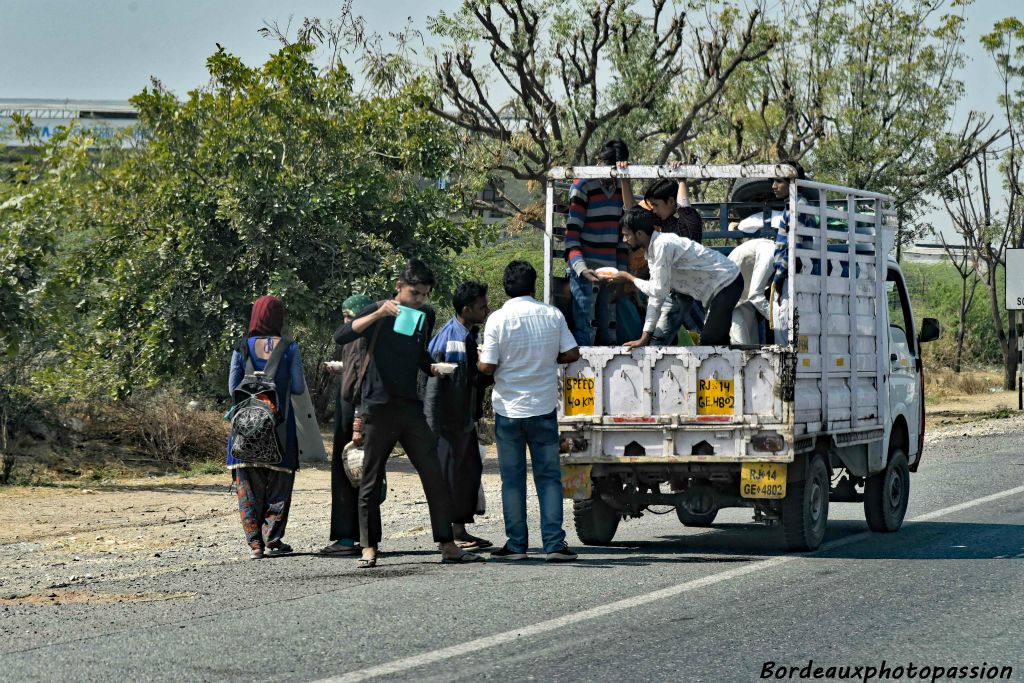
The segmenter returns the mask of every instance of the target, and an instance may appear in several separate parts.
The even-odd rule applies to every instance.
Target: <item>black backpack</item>
[[[244,463],[270,465],[280,464],[282,458],[283,428],[286,411],[280,401],[289,401],[290,397],[278,397],[275,378],[280,361],[293,340],[282,337],[268,359],[263,371],[255,370],[246,340],[242,341],[238,350],[243,356],[245,367],[245,375],[233,394],[233,408],[231,414],[231,456]]]

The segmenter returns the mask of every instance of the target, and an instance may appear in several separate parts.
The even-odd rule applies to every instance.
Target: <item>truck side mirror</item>
[[[927,317],[923,319],[921,329],[918,338],[919,343],[924,343],[933,341],[939,338],[941,331],[941,325],[937,319]]]

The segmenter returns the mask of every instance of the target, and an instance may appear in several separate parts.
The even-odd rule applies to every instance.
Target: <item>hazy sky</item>
[[[205,61],[219,43],[248,63],[260,63],[277,44],[256,33],[266,22],[286,23],[290,15],[298,22],[303,16],[337,17],[340,0],[173,0],[0,0],[0,98],[126,99],[146,85],[153,74],[179,94],[206,81]],[[1013,13],[1015,3],[1004,0],[978,0],[969,11],[967,51],[971,58],[964,75],[968,88],[968,101],[979,106],[990,100],[994,85],[988,60],[978,46],[977,38],[998,18]],[[425,18],[440,9],[455,9],[459,0],[355,0],[355,11],[365,17],[370,28],[381,33],[400,29],[408,17],[425,32]]]
[[[0,0],[0,98],[99,99],[124,100],[143,89],[154,75],[179,95],[206,82],[205,61],[219,43],[249,64],[261,64],[277,44],[256,33],[267,22],[286,23],[291,15],[297,23],[305,16],[336,17],[342,1],[336,0]],[[1008,0],[977,0],[968,12],[967,61],[963,76],[968,91],[958,115],[970,109],[993,110],[997,84],[988,58],[979,47],[978,37],[990,29],[994,21],[1009,14],[1024,15],[1024,8]],[[426,17],[442,9],[457,9],[460,0],[354,0],[355,11],[365,17],[369,28],[379,33],[400,30],[410,17],[415,26],[426,32]]]
[[[205,61],[219,43],[249,64],[259,64],[279,45],[256,32],[267,22],[286,24],[291,15],[297,25],[304,16],[336,17],[339,13],[340,0],[129,0],[0,0],[0,98],[110,99],[124,100],[143,89],[154,75],[179,94],[206,82]],[[457,0],[355,0],[356,12],[365,17],[370,28],[381,33],[402,28],[408,16],[420,27],[425,27],[425,18],[439,9],[459,6]]]

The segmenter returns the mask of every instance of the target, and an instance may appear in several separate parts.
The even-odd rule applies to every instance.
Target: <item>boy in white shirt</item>
[[[634,207],[625,213],[622,220],[622,234],[629,247],[646,249],[651,276],[651,280],[642,280],[622,270],[614,275],[615,280],[633,282],[637,288],[649,297],[643,332],[640,339],[627,343],[628,347],[635,348],[649,344],[658,324],[663,304],[672,292],[680,292],[701,301],[707,312],[699,345],[728,345],[732,312],[744,289],[743,278],[737,265],[716,251],[679,235],[658,232],[659,220],[654,213],[639,207]],[[670,320],[666,322],[676,330],[657,330],[659,338],[674,339],[679,327],[679,322]]]

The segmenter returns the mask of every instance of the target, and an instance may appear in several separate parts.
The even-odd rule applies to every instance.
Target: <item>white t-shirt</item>
[[[636,287],[649,297],[644,332],[652,332],[658,322],[664,300],[674,291],[686,294],[700,301],[706,307],[715,295],[734,280],[739,273],[739,268],[727,258],[718,252],[680,235],[654,232],[648,250],[648,262],[651,275],[651,280],[634,280]]]
[[[764,293],[771,283],[774,272],[774,260],[775,244],[774,240],[760,238],[749,240],[735,247],[727,258],[737,264],[744,278],[745,289],[736,306],[749,301],[754,307],[765,319],[769,318],[769,304]]]
[[[509,300],[487,320],[479,355],[480,362],[497,365],[492,401],[495,412],[505,417],[517,419],[546,415],[556,410],[558,402],[557,356],[576,347],[577,343],[571,333],[561,312],[553,306],[541,303],[528,295]]]

